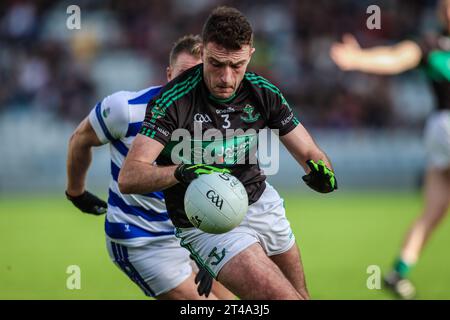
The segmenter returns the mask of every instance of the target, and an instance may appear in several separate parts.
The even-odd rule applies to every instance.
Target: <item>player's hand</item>
[[[359,57],[361,52],[361,48],[359,44],[354,36],[349,34],[344,35],[341,43],[334,43],[330,50],[330,56],[339,68],[344,71],[348,71],[357,69],[357,65]]]
[[[336,179],[333,171],[328,168],[322,160],[320,160],[316,163],[312,160],[307,160],[307,164],[311,170],[309,174],[303,176],[302,178],[309,187],[318,192],[323,193],[328,193],[333,191],[338,188]]]
[[[213,282],[213,278],[206,269],[198,265],[199,269],[199,270],[195,278],[195,284],[197,284],[197,291],[200,296],[205,295],[205,297],[208,297],[211,291]]]
[[[230,170],[211,165],[201,164],[180,164],[176,169],[174,174],[176,179],[181,183],[185,185],[189,185],[194,179],[198,178],[201,174],[222,173],[230,173]]]
[[[66,195],[67,199],[71,201],[75,206],[83,212],[95,215],[101,215],[107,212],[107,203],[91,193],[87,191],[78,196],[73,197],[69,195],[66,190]]]
[[[197,284],[197,291],[200,296],[205,295],[205,297],[208,297],[211,291],[213,282],[213,278],[206,269],[199,264],[194,258],[192,254],[190,254],[189,258],[194,261],[198,268],[198,272],[195,277],[195,284]]]

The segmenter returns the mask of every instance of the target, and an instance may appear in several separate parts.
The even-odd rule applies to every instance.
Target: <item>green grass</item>
[[[0,203],[0,299],[146,299],[138,288],[110,262],[105,246],[103,227],[103,217],[96,217],[80,213],[65,200],[52,197],[2,197]],[[404,234],[411,221],[420,212],[422,199],[419,194],[395,193],[343,193],[325,196],[308,193],[297,195],[282,192],[286,202],[286,208],[301,251],[309,290],[314,299],[392,299],[391,295],[381,290],[370,290],[365,286],[368,276],[366,272],[368,265],[378,265],[384,270],[389,267],[396,256]],[[435,233],[412,274],[412,280],[416,283],[420,299],[450,299],[450,258],[448,247],[450,240],[450,223],[446,220]],[[69,276],[66,271],[69,265],[78,265],[81,269],[81,290],[70,290],[65,287]]]

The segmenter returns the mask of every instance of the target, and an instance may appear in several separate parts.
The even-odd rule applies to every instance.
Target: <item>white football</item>
[[[205,174],[200,176],[191,182],[187,189],[184,200],[185,211],[190,222],[197,228],[208,233],[218,234],[228,232],[240,224],[248,210],[248,197],[244,186],[237,178],[229,174],[214,173],[210,174]]]

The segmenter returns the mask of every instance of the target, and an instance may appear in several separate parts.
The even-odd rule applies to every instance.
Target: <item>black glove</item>
[[[107,212],[107,203],[96,196],[87,191],[80,195],[75,197],[69,195],[66,190],[65,194],[68,200],[69,200],[79,209],[83,212],[96,215],[101,215]]]
[[[199,177],[200,175],[205,174],[209,174],[217,172],[218,173],[230,173],[230,170],[224,168],[220,168],[215,166],[203,164],[180,164],[176,169],[174,175],[177,180],[181,183],[187,186],[195,179]]]
[[[199,270],[195,278],[195,284],[197,284],[197,291],[200,296],[205,295],[205,297],[208,297],[211,291],[213,282],[213,278],[206,269],[199,264],[194,258],[192,254],[189,255],[190,259],[192,259],[196,264]]]
[[[195,278],[195,284],[197,284],[197,291],[200,296],[205,295],[205,297],[208,297],[211,291],[213,282],[213,278],[206,269],[200,266],[199,265],[199,270]]]
[[[307,164],[311,170],[311,171],[308,175],[304,175],[302,178],[309,187],[318,192],[323,193],[328,193],[333,191],[338,188],[336,179],[334,174],[325,164],[321,159],[316,163],[312,160],[307,160]]]

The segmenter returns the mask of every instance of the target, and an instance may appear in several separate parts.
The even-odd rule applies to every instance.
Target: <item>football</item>
[[[189,184],[184,199],[185,212],[191,223],[197,228],[207,233],[218,234],[228,232],[240,224],[246,214],[248,207],[248,197],[244,186],[237,178],[230,174],[214,173],[202,175]]]

